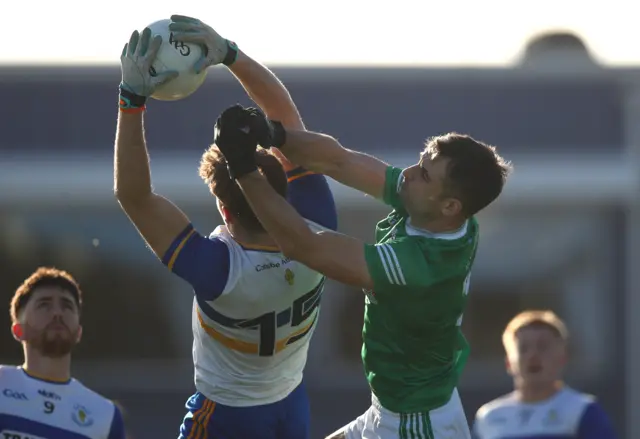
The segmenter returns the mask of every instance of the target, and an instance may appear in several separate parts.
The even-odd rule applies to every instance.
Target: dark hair
[[[18,322],[18,316],[27,304],[35,290],[41,287],[57,287],[70,293],[73,297],[79,311],[82,309],[82,293],[77,282],[68,272],[50,267],[40,267],[21,284],[16,291],[10,303],[10,315],[13,323]]]
[[[494,201],[499,195],[511,170],[511,165],[497,153],[495,147],[476,140],[469,136],[456,133],[450,133],[428,139],[424,152],[433,158],[440,157],[449,158],[447,169],[444,191],[446,195],[458,198],[462,204],[463,213],[467,216],[473,215]]]
[[[209,186],[210,192],[219,199],[221,203],[238,221],[246,230],[256,232],[263,232],[264,229],[252,210],[242,191],[236,182],[230,178],[225,158],[216,146],[214,144],[203,154],[199,169],[199,175]],[[261,148],[256,151],[255,156],[259,171],[262,173],[277,193],[286,198],[287,194],[287,176],[281,164],[276,157],[267,150]]]

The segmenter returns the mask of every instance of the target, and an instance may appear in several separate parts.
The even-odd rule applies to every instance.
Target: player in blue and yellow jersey
[[[125,433],[121,413],[114,403],[84,386],[70,375],[71,351],[80,340],[82,333],[80,318],[82,303],[82,293],[77,283],[69,273],[52,268],[38,268],[16,291],[10,305],[13,337],[23,345],[25,363],[20,367],[0,365],[0,437],[10,439],[44,438],[53,439],[125,439]]]
[[[325,280],[324,276],[300,263],[285,258],[252,212],[215,144],[203,154],[199,173],[215,197],[224,223],[208,236],[198,233],[180,209],[152,190],[148,155],[143,130],[144,100],[164,78],[149,77],[147,65],[152,62],[160,43],[146,30],[140,35],[134,33],[122,57],[121,109],[118,120],[115,163],[115,190],[120,204],[149,246],[171,271],[191,284],[195,293],[192,321],[196,394],[187,401],[188,413],[180,429],[180,438],[201,439],[303,439],[309,437],[309,407],[302,379],[309,343],[317,322],[321,296]],[[220,62],[226,64],[260,107],[292,128],[303,130],[304,126],[287,90],[268,69],[247,56],[205,24],[187,17],[173,16],[174,37],[206,46],[206,55],[196,66],[197,70]],[[256,152],[256,162],[271,186],[291,203],[314,230],[335,229],[337,220],[334,200],[324,177],[293,166],[279,153],[261,149]]]

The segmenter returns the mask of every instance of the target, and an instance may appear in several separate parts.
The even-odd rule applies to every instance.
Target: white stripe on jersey
[[[403,272],[396,254],[394,249],[390,246],[387,246],[392,256],[393,261],[397,270],[400,281],[402,285],[406,285],[406,281],[404,277]]]
[[[390,284],[391,283],[395,283],[392,279],[389,271],[389,267],[387,266],[386,257],[382,249],[383,245],[380,245],[376,246],[383,268],[388,278]]]
[[[400,264],[393,248],[386,244],[379,244],[377,247],[382,264],[389,281],[389,283],[397,285],[406,285],[406,283]]]
[[[401,186],[404,181],[404,176],[402,172],[401,172],[398,178],[396,185],[396,191],[399,195],[401,188]]]

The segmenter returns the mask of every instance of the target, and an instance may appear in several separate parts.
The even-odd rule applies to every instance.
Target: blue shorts
[[[216,403],[208,399],[199,392],[190,397],[186,404],[188,411],[180,428],[179,439],[310,439],[310,412],[309,403],[304,384],[302,383],[285,398],[277,402],[263,405],[244,407],[232,407]]]

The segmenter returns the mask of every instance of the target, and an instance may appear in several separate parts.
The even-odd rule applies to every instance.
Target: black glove
[[[258,143],[258,139],[255,134],[250,132],[250,126],[255,115],[251,112],[237,104],[224,110],[217,120],[215,126],[214,142],[226,159],[230,177],[236,179],[257,170],[255,154]]]
[[[279,148],[283,146],[286,140],[286,132],[280,121],[268,120],[262,111],[254,107],[250,107],[246,109],[252,116],[250,126],[250,132],[257,137],[259,144],[265,148],[272,147]]]

